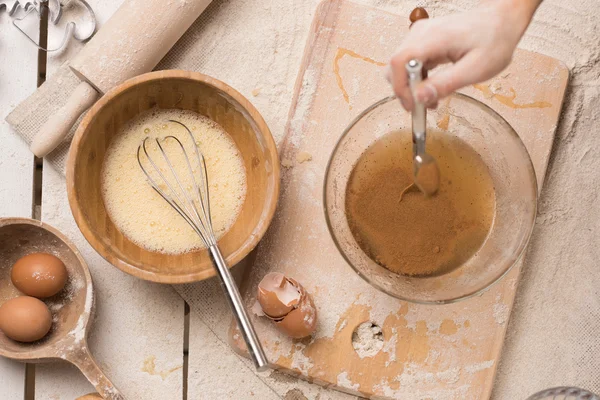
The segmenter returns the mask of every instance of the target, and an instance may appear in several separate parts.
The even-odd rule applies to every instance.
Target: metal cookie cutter
[[[27,10],[31,7],[34,6],[33,2],[26,2],[23,6],[18,0],[8,1],[4,0],[0,0],[0,11],[5,10],[7,10],[8,14],[8,15],[12,17],[15,13],[16,12],[22,8],[26,10]]]
[[[13,17],[13,25],[33,44],[39,49],[48,52],[54,52],[63,49],[71,36],[80,41],[85,41],[91,38],[96,30],[97,23],[95,15],[90,5],[84,0],[42,0],[28,1],[23,4],[18,0],[14,1],[9,8],[7,1],[0,0],[0,11],[4,6],[8,11],[9,16]],[[38,19],[42,14],[42,8],[48,8],[49,20],[53,25],[57,25],[63,16],[63,12],[77,6],[77,3],[84,7],[89,17],[90,23],[90,28],[85,32],[79,33],[74,22],[70,22],[66,25],[63,37],[59,46],[51,49],[42,47],[19,26],[17,22],[24,20],[30,14],[34,12],[38,15]],[[21,9],[25,12],[21,15],[16,17],[16,13]]]

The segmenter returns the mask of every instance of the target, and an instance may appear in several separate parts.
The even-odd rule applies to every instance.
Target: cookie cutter
[[[33,6],[33,2],[26,2],[25,5],[20,4],[18,0],[10,2],[4,0],[0,0],[0,11],[5,10],[7,10],[8,14],[8,15],[12,17],[20,8],[29,9],[29,7]],[[8,4],[11,3],[13,4]]]
[[[13,18],[13,25],[34,45],[40,50],[48,52],[55,52],[63,49],[71,36],[77,40],[82,42],[91,38],[96,31],[97,26],[97,22],[94,11],[86,0],[38,0],[22,2],[19,0],[14,0],[10,6],[10,2],[5,0],[0,0],[0,12],[4,9],[8,10],[8,15]],[[71,8],[77,6],[78,3],[85,8],[90,20],[90,29],[82,33],[78,32],[76,23],[72,21],[67,23],[60,45],[55,48],[47,48],[41,46],[16,23],[22,21],[34,12],[40,18],[42,14],[42,8],[48,8],[49,20],[53,25],[57,25],[60,21],[63,15],[63,11],[67,11]],[[20,10],[24,11],[22,15],[18,15]]]

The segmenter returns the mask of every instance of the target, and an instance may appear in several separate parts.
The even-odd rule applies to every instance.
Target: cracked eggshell
[[[311,296],[302,288],[303,296],[299,305],[279,321],[275,321],[276,326],[283,332],[293,338],[299,339],[311,335],[316,330],[317,322],[317,312]]]
[[[257,301],[253,310],[259,316],[263,315],[272,320],[278,329],[292,338],[302,338],[310,335],[316,330],[317,318],[317,313],[312,298],[306,291],[303,286],[293,279],[285,276],[280,273],[268,273],[260,283],[258,288]]]
[[[258,286],[258,290],[257,299],[264,314],[272,319],[278,319],[283,317],[290,313],[300,302],[302,298],[302,294],[298,284],[294,281],[277,272],[273,272],[266,275],[261,281]]]

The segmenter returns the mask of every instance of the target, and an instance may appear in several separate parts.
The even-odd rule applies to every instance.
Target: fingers
[[[413,29],[400,48],[390,61],[389,67],[386,76],[392,85],[394,92],[401,102],[404,108],[410,111],[413,109],[414,104],[412,91],[409,86],[408,77],[405,67],[407,62],[412,59],[419,59],[423,64],[425,69],[431,69],[438,65],[449,61],[447,54],[448,47],[444,44],[445,40],[438,38],[434,38],[435,35],[424,35],[423,31],[428,29],[425,25],[430,23],[430,21],[421,21]]]
[[[384,75],[386,79],[389,83],[393,83],[394,79],[393,77],[393,73],[391,67],[392,66],[388,64],[386,68],[385,67]],[[403,107],[404,108],[408,110],[408,106],[412,107],[412,103],[408,104],[406,102],[402,97],[398,96],[399,99]]]
[[[408,111],[412,111],[414,99],[423,103],[432,108],[440,99],[465,86],[490,79],[509,64],[520,34],[514,32],[512,25],[506,23],[506,17],[489,8],[483,7],[466,13],[420,21],[411,29],[397,52],[391,59],[388,79],[392,85],[394,92]],[[454,64],[432,74],[426,79],[412,92],[409,86],[408,75],[405,69],[406,62],[414,58],[420,60],[426,70],[430,70],[441,64],[452,62]]]
[[[449,67],[441,70],[437,73],[432,75],[418,86],[415,91],[415,96],[417,100],[429,107],[436,103],[439,100],[449,95],[455,91],[470,84],[484,80],[488,78],[485,74],[486,68],[483,68],[482,58],[477,50],[468,53],[456,63]]]
[[[405,66],[410,59],[407,53],[398,52],[390,61],[389,68],[388,80],[392,85],[395,94],[399,99],[406,110],[412,110],[413,104],[412,94],[408,84],[408,78]]]
[[[406,71],[405,66],[408,61],[413,58],[421,60],[417,55],[406,59],[406,62],[402,63],[398,61],[398,65],[402,65],[402,67],[397,66],[395,67],[391,65],[386,69],[385,74],[386,79],[392,84],[395,93],[406,110],[411,111],[414,106],[413,94],[408,81],[408,74]],[[426,61],[423,67],[425,71],[429,71],[439,65],[450,61],[444,57],[439,57],[437,58]],[[428,98],[432,100],[428,106],[433,109],[434,100],[438,97],[436,93],[429,93]],[[435,91],[435,88],[430,89]]]

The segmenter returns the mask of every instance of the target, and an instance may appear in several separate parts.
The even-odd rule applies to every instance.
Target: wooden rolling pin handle
[[[416,7],[418,8],[413,9],[409,17],[410,24],[408,29],[412,28],[412,25],[419,20],[425,19],[429,19],[429,15],[425,9],[421,7]],[[422,78],[423,80],[427,78],[428,76],[427,71],[424,67],[422,70]]]
[[[425,9],[421,7],[416,7],[411,13],[409,17],[410,24],[409,27],[410,29],[414,23],[419,20],[423,19],[427,19],[430,17]]]
[[[74,124],[82,113],[86,110],[98,99],[99,95],[97,91],[87,82],[81,82],[73,92],[65,104],[45,122],[31,144],[30,149],[37,157],[44,157],[57,147],[65,138]]]
[[[67,355],[67,360],[76,366],[84,375],[92,385],[94,385],[98,393],[106,400],[125,400],[125,397],[118,391],[114,385],[103,372],[97,364],[87,346],[87,342],[84,340],[73,352]]]

